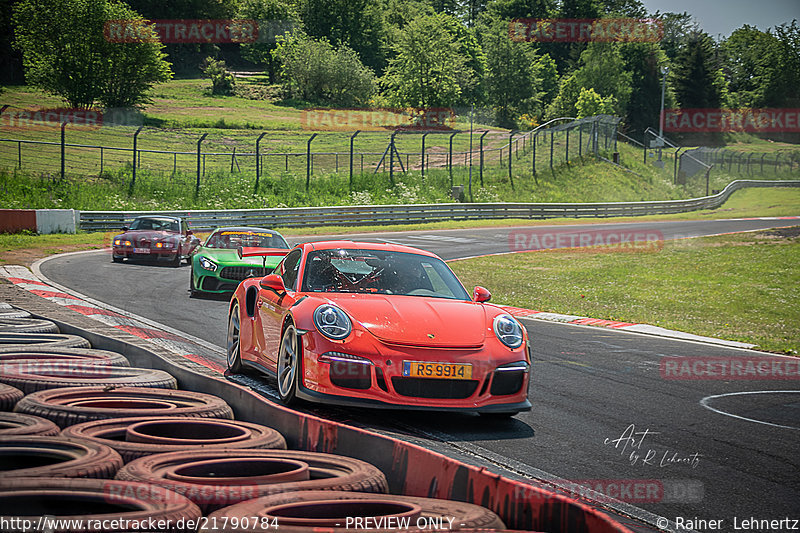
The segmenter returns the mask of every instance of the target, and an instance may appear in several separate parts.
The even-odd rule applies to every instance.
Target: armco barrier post
[[[257,138],[256,143],[255,155],[256,159],[256,179],[254,191],[258,193],[261,170],[260,145],[262,138],[268,133],[262,132],[260,136]]]
[[[197,166],[196,185],[195,196],[198,197],[200,188],[201,166],[201,145],[204,139],[207,137],[208,133],[204,133],[197,142],[197,150],[196,154],[197,160]]]
[[[354,142],[355,138],[360,132],[360,130],[356,130],[350,138],[349,168],[349,190],[352,191],[353,185],[353,164],[354,146]]]
[[[132,194],[133,190],[134,190],[137,172],[137,149],[138,137],[143,128],[141,125],[134,134],[133,139],[133,147],[132,151],[133,155],[132,170],[132,178],[130,186],[130,193]]]
[[[66,121],[61,124],[61,164],[60,175],[62,181],[65,177],[65,130],[67,123]]]
[[[307,193],[310,187],[311,164],[311,144],[313,140],[317,135],[317,133],[313,133],[307,142],[307,165],[306,188]]]
[[[484,186],[483,172],[484,170],[484,149],[483,151],[484,143],[484,137],[488,134],[488,130],[482,133],[479,139],[480,151],[480,166],[479,170],[480,182],[482,189]]]

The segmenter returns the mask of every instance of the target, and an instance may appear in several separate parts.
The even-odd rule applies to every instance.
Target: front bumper
[[[170,260],[174,260],[178,250],[174,248],[151,248],[149,253],[136,253],[132,247],[115,247],[112,248],[113,257],[118,258],[122,258],[132,260],[149,261]]]

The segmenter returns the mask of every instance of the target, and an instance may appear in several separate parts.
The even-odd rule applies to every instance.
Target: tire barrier
[[[0,365],[15,364],[25,364],[44,363],[68,367],[74,364],[83,365],[129,367],[130,363],[124,356],[119,353],[103,350],[80,348],[48,348],[38,345],[21,346],[12,351],[0,351]]]
[[[29,533],[42,516],[52,517],[50,524],[61,518],[72,520],[73,527],[69,527],[67,520],[62,521],[60,529],[46,527],[42,529],[64,533],[84,533],[87,529],[78,526],[97,520],[115,520],[117,527],[114,531],[120,533],[139,533],[153,529],[146,525],[161,522],[169,527],[161,530],[171,533],[194,533],[201,514],[197,506],[185,497],[148,485],[113,480],[36,478],[18,479],[2,478],[0,482],[0,519],[10,527],[4,533]]]
[[[321,490],[365,492],[382,494],[389,491],[385,475],[373,465],[354,458],[314,452],[275,450],[201,450],[165,453],[139,458],[125,465],[117,474],[117,479],[155,484],[187,496],[205,512],[211,511],[243,501],[271,494],[290,491]]]
[[[238,421],[211,419],[164,417],[135,417],[92,421],[70,426],[62,431],[61,435],[69,438],[82,439],[104,444],[116,450],[122,457],[125,463],[153,454],[179,451],[223,449],[227,450],[252,449],[286,449],[286,441],[280,433],[273,429],[262,425]]]
[[[42,347],[42,349],[67,348],[91,348],[89,341],[82,337],[76,335],[56,334],[13,333],[0,331],[0,353],[18,350],[21,346],[30,347]]]
[[[31,314],[26,311],[14,308],[11,308],[9,305],[9,308],[4,308],[0,307],[0,319],[19,318],[26,318],[31,317]]]
[[[0,436],[20,436],[24,435],[57,436],[61,430],[52,421],[36,416],[10,412],[0,412]]]
[[[32,318],[0,318],[0,332],[9,333],[60,333],[56,324],[48,320]]]
[[[45,390],[31,393],[18,402],[14,409],[17,412],[39,416],[49,419],[62,428],[87,421],[126,417],[151,417],[170,416],[233,419],[233,411],[223,399],[208,394],[178,390],[124,387],[107,390],[103,387],[72,387]]]
[[[23,392],[16,388],[2,383],[0,383],[0,411],[9,411],[13,409],[18,402],[23,398],[24,394]]]
[[[300,493],[275,494],[247,501],[220,509],[210,514],[205,528],[200,529],[198,533],[213,533],[215,524],[226,523],[226,533],[246,532],[264,532],[275,529],[287,533],[307,532],[317,528],[331,533],[365,528],[365,517],[372,525],[387,524],[376,528],[388,531],[455,530],[505,530],[505,525],[495,513],[481,506],[455,501],[416,497],[335,491],[305,491]]]
[[[2,436],[0,440],[0,470],[5,476],[18,477],[82,477],[104,479],[113,478],[122,465],[122,459],[117,452],[107,446],[97,443],[51,436]]]
[[[173,376],[161,370],[126,367],[115,367],[107,366],[103,367],[87,366],[68,368],[45,366],[29,368],[3,364],[0,368],[0,381],[20,389],[27,394],[42,390],[57,388],[91,386],[118,387],[145,387],[150,388],[177,389],[177,382]]]

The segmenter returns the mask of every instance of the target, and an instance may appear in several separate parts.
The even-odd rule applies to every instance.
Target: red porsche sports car
[[[140,216],[134,219],[130,225],[122,227],[123,233],[114,237],[112,244],[112,262],[121,262],[126,258],[130,260],[168,261],[172,266],[178,267],[184,258],[188,259],[200,244],[200,240],[193,233],[186,222],[178,217],[155,215],[151,216]]]
[[[402,245],[338,241],[299,244],[287,254],[270,275],[243,280],[237,288],[230,303],[227,343],[228,370],[239,374],[245,366],[276,376],[280,396],[287,405],[299,398],[329,404],[400,408],[469,411],[485,414],[512,415],[532,407],[527,397],[531,360],[526,330],[501,308],[487,303],[491,293],[482,287],[475,288],[472,298],[446,263],[432,253]],[[257,255],[259,250],[243,250],[244,255]]]

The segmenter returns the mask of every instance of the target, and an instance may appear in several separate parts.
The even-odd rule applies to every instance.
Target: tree
[[[656,43],[622,43],[620,47],[620,52],[624,61],[624,69],[631,73],[631,92],[627,107],[625,123],[629,131],[642,132],[649,127],[655,127],[659,122],[661,92],[662,88],[662,77],[661,68],[667,65],[667,59],[665,54]],[[674,93],[668,83],[665,95],[665,108],[670,109],[676,107]]]
[[[577,118],[581,118],[603,114],[613,114],[615,105],[614,96],[604,98],[597,93],[591,88],[581,88],[579,96],[576,103]]]
[[[677,98],[682,108],[718,108],[727,105],[727,89],[723,74],[718,65],[712,39],[705,32],[697,32],[689,38],[688,42],[680,49],[674,63],[674,68],[670,73]]]
[[[305,29],[309,36],[317,38],[326,38],[335,48],[344,45],[356,52],[364,64],[379,72],[385,67],[386,57],[386,31],[381,3],[370,0],[299,0],[300,13]]]
[[[354,51],[344,46],[337,50],[325,39],[313,39],[297,28],[291,33],[279,38],[278,45],[274,53],[282,65],[281,76],[283,85],[291,95],[309,101],[322,102],[345,106],[361,105],[366,103],[376,90],[375,75],[370,69],[362,64]]]
[[[660,44],[669,59],[673,60],[677,57],[680,50],[690,41],[691,37],[702,30],[694,18],[687,12],[680,13],[656,11],[653,17],[661,21],[663,28],[663,36]]]
[[[450,32],[442,30],[450,24],[451,17],[442,13],[415,19],[400,31],[399,37],[393,48],[396,56],[390,60],[381,82],[391,102],[397,105],[420,107],[424,108],[453,106],[457,103],[472,75],[467,65],[468,60],[460,51],[460,44]]]
[[[484,49],[487,60],[486,83],[489,100],[496,109],[498,123],[501,127],[510,128],[516,127],[517,118],[523,114],[533,114],[539,110],[541,97],[541,80],[537,77],[539,64],[536,50],[532,43],[513,41],[508,34],[507,26],[500,21],[484,38]]]
[[[234,93],[235,89],[235,76],[228,70],[225,62],[216,60],[208,56],[203,63],[201,69],[204,74],[212,80],[212,94],[217,95],[230,95]]]
[[[264,65],[267,69],[270,82],[274,83],[277,79],[279,65],[273,54],[277,44],[277,37],[285,32],[301,26],[300,18],[293,5],[283,0],[241,0],[236,15],[236,19],[253,20],[259,22],[259,40],[254,43],[242,43],[240,47],[242,57],[254,63]]]
[[[61,97],[72,107],[87,108],[98,102],[107,107],[137,106],[148,101],[147,92],[153,85],[171,78],[170,66],[164,59],[160,42],[142,18],[125,4],[111,0],[23,0],[18,5],[14,14],[16,29],[15,45],[21,50],[28,83]],[[112,42],[104,37],[104,23],[109,20],[124,20],[137,25],[145,37],[139,42]]]

